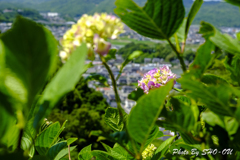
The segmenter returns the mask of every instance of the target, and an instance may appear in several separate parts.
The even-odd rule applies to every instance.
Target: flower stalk
[[[125,117],[123,115],[123,110],[121,106],[121,102],[117,89],[117,84],[114,76],[110,68],[106,62],[103,56],[100,55],[101,60],[103,64],[107,70],[109,74],[112,81],[112,84],[115,95],[116,103],[117,103],[117,107],[119,111],[121,118]]]

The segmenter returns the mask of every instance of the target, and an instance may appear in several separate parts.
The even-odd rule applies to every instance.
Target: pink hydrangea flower
[[[158,88],[166,84],[169,80],[174,79],[174,83],[176,83],[176,74],[172,73],[168,66],[164,66],[157,69],[155,68],[146,73],[143,78],[139,81],[138,82],[138,86],[142,89],[143,89],[146,94],[148,94],[149,90],[156,88]]]

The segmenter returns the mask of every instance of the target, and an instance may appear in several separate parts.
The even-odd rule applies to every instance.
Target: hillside
[[[43,11],[60,12],[64,16],[79,17],[85,13],[92,14],[96,12],[102,12],[113,13],[115,6],[114,4],[115,0],[39,0],[35,1],[31,0],[0,0],[0,9],[4,7],[15,6],[21,8],[23,5],[32,8],[36,9],[39,11]],[[224,2],[205,2],[197,15],[195,20],[194,20],[193,24],[199,24],[203,20],[211,23],[217,26],[240,27],[240,15],[239,8]],[[188,13],[193,2],[192,0],[183,0],[186,9],[186,13]],[[141,6],[145,4],[146,0],[133,0]]]

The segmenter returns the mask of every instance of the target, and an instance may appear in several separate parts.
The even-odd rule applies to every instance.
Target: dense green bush
[[[102,150],[104,149],[101,143],[97,141],[97,137],[89,136],[92,130],[101,130],[107,133],[112,133],[111,129],[106,125],[104,118],[105,111],[109,106],[106,101],[103,97],[101,92],[98,92],[88,87],[87,84],[82,81],[80,81],[75,88],[75,90],[67,94],[67,95],[62,101],[51,113],[48,117],[48,120],[54,122],[58,121],[63,124],[66,119],[69,120],[65,126],[65,130],[60,135],[66,139],[73,137],[77,137],[79,139],[74,142],[74,145],[77,145],[77,150],[74,150],[71,154],[73,159],[77,159],[78,152],[87,145],[92,144],[93,149],[98,149]],[[103,142],[113,147],[113,142],[105,141]]]

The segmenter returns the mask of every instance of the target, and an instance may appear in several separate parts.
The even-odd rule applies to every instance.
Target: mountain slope
[[[95,12],[102,13],[100,12],[114,13],[115,3],[115,0],[34,0],[0,0],[0,9],[3,9],[5,5],[5,7],[14,6],[22,8],[22,5],[32,8],[36,9],[39,11],[44,11],[59,12],[63,16],[67,15],[73,17],[80,17],[83,13],[94,14]],[[224,2],[205,2],[197,15],[195,20],[194,20],[193,24],[199,24],[203,20],[211,23],[217,26],[240,27],[240,15],[239,8]],[[184,5],[186,9],[186,14],[188,13],[193,2],[192,0],[183,0]],[[133,0],[142,7],[147,0]],[[6,1],[7,2],[12,2],[11,5],[7,5]]]

